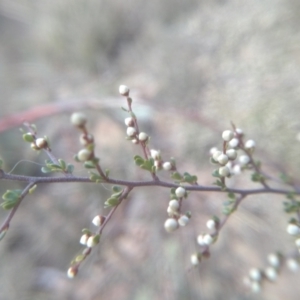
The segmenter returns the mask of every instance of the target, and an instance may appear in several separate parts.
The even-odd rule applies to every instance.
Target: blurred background
[[[118,93],[118,86],[126,83],[132,90],[133,104],[141,129],[151,135],[151,147],[162,151],[163,160],[175,156],[180,171],[198,175],[200,185],[211,185],[214,180],[210,175],[213,169],[208,160],[209,149],[214,146],[221,147],[221,131],[229,129],[231,120],[257,143],[256,158],[262,161],[264,170],[276,178],[281,171],[293,175],[296,181],[300,174],[299,167],[300,95],[300,2],[296,0],[239,1],[235,0],[154,0],[150,1],[134,0],[71,0],[60,1],[0,0],[0,154],[7,172],[40,176],[40,168],[46,158],[44,153],[36,154],[22,140],[19,128],[25,119],[37,124],[39,136],[49,136],[54,155],[72,164],[74,155],[79,150],[78,133],[69,123],[70,114],[80,109],[89,116],[89,127],[97,142],[97,151],[104,169],[109,168],[113,178],[140,180],[150,177],[133,165],[133,156],[140,153],[140,149],[126,140],[124,118],[128,116],[119,108],[126,105]],[[11,224],[10,230],[0,246],[0,281],[1,299],[9,300],[20,299],[127,299],[133,300],[164,299],[299,299],[299,276],[284,269],[275,284],[266,283],[260,295],[251,295],[241,280],[252,267],[265,267],[268,253],[279,250],[285,253],[292,249],[293,241],[285,232],[289,216],[282,213],[282,197],[271,195],[248,197],[231,218],[212,250],[211,258],[195,269],[190,268],[189,256],[197,250],[196,236],[206,231],[205,223],[212,214],[220,215],[226,195],[210,193],[191,193],[183,208],[192,211],[191,225],[168,235],[163,230],[170,191],[160,188],[135,189],[126,203],[122,204],[105,229],[101,242],[84,264],[75,280],[67,280],[66,273],[70,262],[82,249],[78,242],[83,227],[92,227],[91,220],[97,213],[107,213],[102,205],[110,194],[109,185],[73,184],[40,185],[33,195],[25,199]],[[251,175],[247,173],[230,181],[231,186],[246,188],[256,186],[248,180]],[[16,182],[0,182],[0,191],[24,187]],[[86,170],[75,162],[75,174],[85,176]],[[7,212],[1,211],[0,216],[3,220]],[[168,175],[162,172],[161,177],[167,179]]]

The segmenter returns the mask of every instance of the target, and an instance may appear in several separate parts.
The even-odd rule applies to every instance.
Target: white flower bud
[[[233,139],[229,141],[229,146],[232,148],[236,148],[239,144],[239,140],[237,138],[233,138]]]
[[[261,291],[261,286],[259,282],[255,281],[254,281],[252,282],[251,283],[251,291],[254,293],[260,293]]]
[[[286,230],[287,230],[287,233],[293,236],[295,236],[300,235],[300,227],[296,224],[289,223]]]
[[[135,138],[130,141],[134,144],[138,144],[138,140]]]
[[[168,205],[167,212],[169,216],[173,216],[175,211],[169,206]]]
[[[217,225],[215,221],[216,220],[210,219],[206,222],[206,224],[207,228],[212,230],[216,230],[216,225]]]
[[[219,175],[223,177],[225,177],[229,175],[230,173],[230,169],[226,166],[222,166],[224,167],[220,167],[218,171]]]
[[[87,120],[87,118],[85,114],[78,112],[71,114],[71,121],[72,125],[76,126],[77,127],[82,127],[86,124]]]
[[[223,140],[227,142],[228,142],[234,137],[234,133],[230,130],[225,130],[224,132],[223,130],[222,136]]]
[[[228,155],[226,155],[222,153],[222,154],[219,155],[217,161],[222,165],[223,165],[227,164],[228,160],[229,160],[227,156]]]
[[[42,138],[37,138],[35,141],[36,146],[41,149],[47,147],[48,144],[46,139]]]
[[[242,170],[241,171],[241,166],[239,165],[234,165],[233,170],[233,174],[237,175],[241,174]]]
[[[273,281],[275,281],[276,280],[278,275],[276,269],[273,267],[269,267],[265,269],[264,273],[268,280]]]
[[[136,133],[136,129],[133,127],[127,127],[127,128],[126,132],[129,137],[133,137]]]
[[[173,211],[174,212],[178,211],[179,207],[180,206],[178,201],[174,199],[172,200],[170,200],[169,205],[169,206]]]
[[[211,156],[217,151],[218,151],[218,148],[216,147],[212,147],[214,148],[211,148],[209,152]]]
[[[99,235],[95,235],[97,236],[90,236],[87,241],[86,246],[87,244],[87,247],[91,248],[98,244],[99,242]]]
[[[242,166],[243,166],[247,165],[250,161],[250,157],[247,155],[242,155],[239,157],[239,161]]]
[[[178,187],[175,191],[176,196],[179,198],[184,197],[186,193],[186,190],[182,187]]]
[[[75,277],[78,272],[78,270],[74,268],[70,267],[67,272],[67,276],[71,279]]]
[[[119,91],[120,95],[124,96],[128,96],[130,91],[129,87],[125,85],[120,85],[119,87]]]
[[[228,149],[226,152],[226,154],[230,160],[235,160],[237,156],[237,154],[236,150],[232,149]]]
[[[281,260],[279,255],[274,253],[270,253],[272,254],[269,254],[267,258],[269,263],[272,267],[278,268],[280,266]]]
[[[243,135],[243,130],[239,128],[236,128],[235,130],[236,134],[240,136]]]
[[[295,243],[296,247],[300,248],[300,238],[299,238],[295,240]]]
[[[204,241],[204,236],[205,235],[202,234],[198,235],[197,239],[197,243],[201,246],[206,246],[206,245]]]
[[[186,226],[189,222],[190,219],[185,215],[182,215],[178,220],[179,225],[182,226]]]
[[[206,245],[210,245],[214,243],[216,239],[212,236],[209,234],[205,234],[203,237],[203,243]]]
[[[250,279],[254,280],[255,281],[260,281],[262,279],[262,275],[260,270],[256,268],[252,268],[251,270],[250,268],[249,275]]]
[[[248,140],[247,142],[246,140],[245,147],[246,149],[250,149],[250,150],[255,148],[256,144],[254,140]]]
[[[164,162],[163,165],[163,169],[167,171],[170,171],[172,168],[172,164],[169,162]]]
[[[142,141],[146,141],[148,139],[148,135],[146,133],[142,132],[140,132],[139,135],[139,140]]]
[[[166,220],[164,224],[164,227],[167,232],[171,232],[175,231],[178,227],[178,223],[176,219],[172,218],[170,218]]]
[[[89,237],[89,235],[85,234],[83,234],[80,239],[80,244],[85,245],[86,245]]]
[[[92,221],[92,223],[96,226],[101,226],[103,223],[105,219],[103,216],[98,215],[94,217]]]
[[[90,159],[92,154],[92,152],[87,149],[83,149],[79,151],[77,155],[78,160],[82,162],[84,162]]]
[[[126,117],[124,121],[126,126],[131,127],[134,125],[134,119],[131,117]]]
[[[300,266],[299,267],[299,263],[296,259],[292,258],[288,258],[290,259],[287,259],[286,263],[289,270],[293,272],[297,272],[298,271]]]
[[[160,151],[152,149],[151,148],[150,153],[151,157],[155,160],[160,160]]]
[[[195,266],[199,264],[200,262],[199,254],[197,253],[193,253],[195,254],[192,254],[190,258],[191,264]]]
[[[89,144],[94,142],[94,140],[93,135],[89,134],[88,135],[84,134],[82,134],[79,139],[79,141],[81,145],[85,146]]]
[[[217,150],[217,151],[214,152],[212,156],[212,158],[216,161],[218,161],[218,157],[222,154],[222,152]]]

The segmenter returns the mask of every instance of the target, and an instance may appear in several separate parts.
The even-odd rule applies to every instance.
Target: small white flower
[[[72,125],[76,126],[77,127],[82,127],[86,124],[87,120],[87,119],[86,115],[80,112],[76,112],[71,115],[71,121]]]
[[[191,264],[195,266],[199,264],[200,261],[198,253],[193,253],[195,254],[192,254],[190,258]]]
[[[216,161],[218,161],[218,157],[222,154],[222,152],[217,150],[217,151],[214,152],[212,156],[212,158]]]
[[[139,135],[139,140],[142,141],[146,141],[148,139],[148,135],[144,132],[140,132]]]
[[[134,119],[131,117],[126,117],[124,121],[126,126],[131,127],[134,125]]]
[[[138,140],[135,138],[130,141],[134,144],[138,144]]]
[[[228,161],[229,160],[227,155],[222,153],[222,154],[219,155],[217,160],[221,165],[225,165]]]
[[[203,237],[203,241],[205,245],[210,245],[214,243],[215,242],[215,238],[209,234],[205,234]]]
[[[299,238],[295,240],[295,243],[298,248],[300,248],[300,238]]]
[[[259,282],[255,281],[254,280],[251,284],[251,291],[254,293],[260,293],[261,291],[261,286]]]
[[[280,266],[281,260],[279,255],[275,253],[270,253],[272,254],[269,254],[267,258],[269,263],[272,267],[278,268]]]
[[[160,160],[160,151],[152,149],[151,148],[150,153],[151,157],[155,160]]]
[[[170,200],[169,205],[170,209],[174,212],[178,211],[179,207],[180,206],[178,201],[174,199],[172,200]]]
[[[300,235],[300,227],[296,224],[289,223],[286,230],[287,230],[287,233],[293,236],[295,236]]]
[[[172,164],[169,162],[164,162],[163,165],[163,169],[167,171],[170,171],[172,168]]]
[[[246,140],[245,147],[247,149],[254,149],[256,145],[255,141],[253,140],[248,140],[247,142]]]
[[[214,148],[211,148],[209,152],[211,156],[217,151],[218,151],[218,148],[216,147],[212,147]]]
[[[223,177],[225,177],[229,175],[230,173],[230,169],[226,166],[222,166],[224,167],[220,167],[218,171],[219,175]]]
[[[237,164],[235,165],[234,165],[233,169],[233,173],[234,175],[238,175],[241,174],[242,170],[241,171],[241,166]]]
[[[98,215],[94,217],[92,221],[92,223],[96,226],[100,226],[101,224],[101,219],[99,215]]]
[[[186,226],[188,224],[190,219],[185,215],[182,215],[178,220],[179,225],[182,226]]]
[[[70,267],[67,272],[67,276],[71,279],[75,277],[78,271],[77,269]]]
[[[299,263],[296,259],[292,258],[288,258],[290,259],[287,259],[286,263],[289,270],[293,272],[297,272],[298,271],[300,266],[299,267]]]
[[[217,225],[215,221],[216,220],[210,219],[206,222],[206,225],[208,229],[215,230]]]
[[[90,159],[92,154],[92,152],[87,149],[83,149],[79,151],[77,155],[78,160],[82,162],[84,162]]]
[[[179,198],[184,197],[186,193],[186,190],[182,187],[178,187],[175,191],[176,196]]]
[[[136,129],[133,127],[127,127],[127,128],[126,132],[129,137],[133,137],[136,133]]]
[[[273,267],[269,267],[265,269],[264,273],[267,278],[271,281],[275,281],[276,280],[278,275],[276,269]]]
[[[130,91],[129,87],[125,85],[120,85],[119,87],[119,91],[120,95],[124,96],[128,96]]]
[[[176,219],[172,218],[170,218],[166,220],[164,224],[164,227],[167,232],[171,232],[175,231],[178,227],[178,223]]]
[[[235,130],[236,134],[241,135],[239,136],[243,135],[243,130],[240,128],[236,128]]]
[[[226,154],[230,160],[235,160],[237,156],[237,154],[236,150],[232,149],[228,149],[226,152]]]
[[[204,241],[204,236],[205,235],[202,234],[198,235],[197,239],[197,243],[201,246],[206,246],[206,245]]]
[[[87,244],[87,247],[91,248],[98,244],[99,242],[99,235],[94,235],[96,236],[90,236],[87,241],[86,246]]]
[[[80,244],[85,245],[86,245],[89,237],[89,235],[85,234],[83,234],[80,239]]]
[[[236,148],[239,144],[239,140],[237,138],[233,138],[233,139],[229,141],[229,146],[232,148]]]
[[[228,142],[234,137],[234,133],[230,130],[225,130],[224,132],[223,130],[222,136],[223,140],[227,142]]]
[[[46,139],[44,138],[37,138],[35,142],[36,146],[41,149],[47,147],[48,144]]]
[[[239,161],[242,166],[243,166],[247,165],[250,161],[250,157],[247,155],[242,155],[239,157]]]
[[[249,275],[250,279],[254,280],[255,281],[260,281],[262,278],[262,274],[260,270],[256,268],[252,268],[251,270],[250,268]]]

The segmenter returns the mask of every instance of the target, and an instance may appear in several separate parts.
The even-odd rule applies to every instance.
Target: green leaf
[[[176,171],[177,172],[173,172],[171,176],[172,179],[178,181],[182,181],[183,179],[183,177],[180,173]]]
[[[70,164],[68,164],[67,167],[66,171],[68,171],[66,172],[72,174],[74,170],[74,165]]]
[[[92,181],[97,182],[95,183],[103,182],[104,180],[100,175],[93,172],[90,172],[90,177],[88,178]]]
[[[37,186],[36,184],[31,188],[29,190],[29,194],[31,194],[36,190]]]
[[[256,172],[251,175],[251,180],[254,182],[261,182],[265,180],[265,177],[261,174]]]
[[[43,173],[51,173],[52,171],[50,168],[46,167],[42,167],[41,170]]]
[[[149,160],[145,160],[143,164],[140,167],[145,170],[152,172],[156,171],[155,170],[154,161],[151,157]]]
[[[109,207],[113,207],[119,204],[119,198],[109,197],[111,198],[108,198],[104,204],[105,209],[106,208]]]
[[[112,189],[114,193],[116,193],[122,191],[122,188],[119,186],[113,186]]]
[[[236,197],[234,193],[233,192],[229,192],[228,195],[228,196],[230,199],[234,199],[234,201]]]
[[[92,234],[90,230],[88,228],[84,228],[84,230],[83,228],[81,232],[84,234],[91,235]]]
[[[193,175],[188,174],[190,173],[185,172],[183,175],[183,181],[189,183],[193,184],[197,182],[197,176]]]
[[[2,199],[6,201],[14,201],[18,200],[22,192],[22,190],[16,189],[14,190],[8,190],[3,194]]]
[[[58,159],[59,164],[61,168],[61,169],[66,170],[66,166],[67,166],[65,161],[61,159]]]
[[[84,167],[88,169],[92,169],[96,168],[96,167],[95,163],[91,160],[87,161],[84,162]]]
[[[219,171],[220,170],[216,169],[212,172],[212,176],[214,177],[221,178],[220,173],[219,175]]]
[[[34,142],[35,139],[34,138],[33,134],[29,133],[24,133],[26,134],[22,134],[24,135],[22,136],[24,141],[31,143]]]
[[[143,165],[145,160],[140,156],[136,155],[135,157],[134,155],[134,160],[136,165],[141,166]]]

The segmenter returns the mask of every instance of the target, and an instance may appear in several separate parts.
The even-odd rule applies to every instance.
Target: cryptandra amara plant
[[[69,278],[75,277],[82,263],[91,253],[93,248],[100,242],[102,232],[119,206],[135,188],[148,187],[163,187],[170,190],[170,199],[167,209],[167,217],[163,226],[168,233],[188,225],[189,221],[192,216],[191,212],[182,212],[182,202],[186,200],[191,192],[218,192],[227,194],[227,199],[224,203],[222,216],[212,216],[206,223],[208,233],[201,234],[196,238],[199,249],[196,253],[191,253],[190,260],[192,266],[196,267],[200,264],[201,260],[210,256],[210,248],[217,240],[221,230],[229,218],[237,209],[239,205],[247,196],[255,194],[281,194],[288,198],[284,203],[284,210],[293,216],[287,224],[287,233],[293,237],[295,244],[295,250],[293,255],[284,255],[278,252],[270,253],[268,257],[269,266],[265,268],[252,268],[244,281],[253,292],[259,292],[264,281],[275,281],[285,262],[290,270],[295,271],[299,270],[300,232],[300,202],[297,198],[300,194],[300,190],[288,176],[282,176],[281,181],[286,184],[286,189],[272,188],[271,184],[274,179],[262,171],[260,162],[255,161],[253,154],[256,146],[255,140],[246,140],[243,131],[231,123],[231,130],[225,130],[221,135],[223,146],[219,149],[213,147],[210,151],[210,161],[216,167],[212,174],[215,179],[214,186],[200,186],[197,182],[197,177],[186,172],[182,173],[178,171],[174,158],[164,160],[160,151],[153,149],[149,146],[150,138],[146,132],[140,131],[137,118],[133,111],[129,88],[123,84],[119,88],[119,94],[126,99],[127,107],[122,109],[129,114],[125,119],[126,131],[126,139],[141,148],[143,156],[135,155],[133,160],[137,166],[149,173],[151,179],[147,181],[129,181],[110,178],[108,170],[103,170],[100,160],[95,154],[95,142],[93,136],[87,129],[87,117],[79,112],[72,113],[71,122],[81,133],[80,140],[82,147],[74,158],[77,162],[81,162],[88,171],[89,177],[82,177],[73,175],[73,164],[68,164],[62,159],[57,159],[53,154],[47,137],[38,137],[36,127],[32,124],[25,123],[26,132],[23,129],[23,139],[30,144],[32,149],[36,151],[44,151],[48,157],[41,171],[46,174],[56,172],[63,174],[58,177],[45,176],[37,177],[9,174],[2,169],[2,161],[0,161],[0,180],[22,181],[27,184],[24,189],[8,190],[3,194],[2,208],[10,211],[0,228],[0,240],[4,237],[16,212],[24,198],[33,192],[40,183],[83,182],[106,183],[112,185],[112,194],[105,202],[104,206],[109,210],[108,215],[96,215],[91,222],[95,225],[96,230],[83,229],[79,239],[84,248],[81,254],[73,259],[67,272]],[[252,180],[261,186],[255,189],[247,189],[227,188],[225,179],[239,174],[248,169],[252,172]],[[159,171],[169,172],[172,182],[164,181],[159,178]]]

